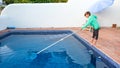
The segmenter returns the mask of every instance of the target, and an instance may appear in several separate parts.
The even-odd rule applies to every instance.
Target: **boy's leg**
[[[90,42],[93,43],[94,39],[93,37]]]
[[[99,33],[99,28],[98,30],[94,30],[95,34],[95,36],[93,44],[96,45],[98,39]]]
[[[93,35],[91,41],[91,43],[92,45],[95,39],[95,30],[93,28]]]
[[[93,43],[93,45],[96,45],[97,41],[96,38]]]

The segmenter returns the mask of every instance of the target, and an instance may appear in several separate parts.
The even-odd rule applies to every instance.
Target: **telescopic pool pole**
[[[80,31],[80,30],[77,31],[72,33],[66,36],[55,42],[48,46],[37,52],[37,54],[39,54],[44,51],[53,46],[67,38]]]
[[[36,53],[30,55],[34,56],[30,58],[34,59],[38,56],[37,55],[46,50],[60,42],[69,37],[76,33],[78,33],[80,30],[77,31],[72,33],[64,37],[57,41],[46,47]]]

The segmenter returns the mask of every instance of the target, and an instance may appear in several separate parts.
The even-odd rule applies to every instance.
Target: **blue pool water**
[[[0,68],[34,68],[111,68],[113,67],[108,67],[105,63],[98,59],[94,56],[91,50],[87,50],[89,49],[81,42],[73,36],[71,36],[58,43],[42,52],[37,55],[36,58],[32,59],[35,56],[32,54],[36,54],[39,51],[48,46],[54,43],[62,38],[70,34],[47,34],[43,35],[43,34],[38,35],[26,34],[12,34],[0,40],[1,44],[0,45]]]

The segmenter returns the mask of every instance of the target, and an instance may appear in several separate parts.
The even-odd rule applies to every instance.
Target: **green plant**
[[[5,7],[6,6],[0,6],[0,11],[2,11]]]
[[[68,2],[68,0],[61,0],[61,2],[65,2],[64,3]]]
[[[13,1],[15,0],[3,0],[3,2],[7,5],[15,2]]]
[[[69,0],[3,0],[3,2],[7,5],[13,3],[58,3],[63,2],[61,3],[65,3]]]

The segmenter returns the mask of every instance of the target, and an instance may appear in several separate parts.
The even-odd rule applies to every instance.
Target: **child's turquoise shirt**
[[[82,26],[82,29],[84,29],[88,26],[92,26],[94,30],[95,29],[96,30],[100,28],[99,24],[97,20],[97,16],[93,15],[89,16],[89,17],[86,24]]]

